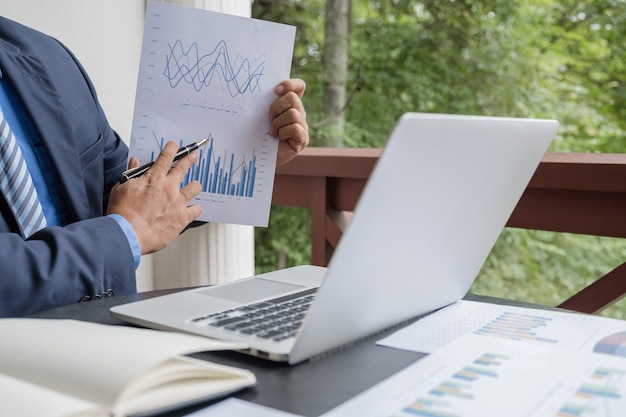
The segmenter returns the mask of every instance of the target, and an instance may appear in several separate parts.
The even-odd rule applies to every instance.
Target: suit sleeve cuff
[[[116,221],[124,233],[127,239],[132,252],[133,257],[134,261],[135,269],[137,269],[140,263],[141,257],[141,251],[137,236],[129,222],[122,216],[117,214],[110,214],[106,216],[109,217]]]

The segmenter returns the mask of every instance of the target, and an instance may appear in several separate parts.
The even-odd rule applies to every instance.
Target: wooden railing
[[[507,224],[511,227],[612,237],[626,238],[626,155],[614,154],[546,153]],[[342,235],[342,226],[334,214],[352,211],[371,172],[381,153],[381,149],[343,148],[319,148],[309,147],[293,161],[277,170],[272,204],[277,205],[308,208],[311,212],[312,263],[323,266],[327,264]],[[626,258],[623,264],[563,302],[558,307],[595,314],[626,295]]]

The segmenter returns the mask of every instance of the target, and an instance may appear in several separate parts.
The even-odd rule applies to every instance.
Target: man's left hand
[[[288,162],[305,148],[309,142],[308,125],[306,119],[306,113],[302,102],[302,98],[306,88],[305,82],[300,79],[288,79],[276,86],[274,91],[279,97],[274,101],[270,107],[269,117],[271,124],[270,135],[279,139],[279,146],[276,166],[280,166]]]

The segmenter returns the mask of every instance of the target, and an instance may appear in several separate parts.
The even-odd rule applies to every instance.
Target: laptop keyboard
[[[248,335],[252,335],[269,340],[280,341],[294,337],[304,318],[317,290],[313,289],[253,304],[192,319],[191,322],[203,327],[212,326],[226,330]]]

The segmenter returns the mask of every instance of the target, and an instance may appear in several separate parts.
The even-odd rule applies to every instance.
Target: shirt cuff
[[[132,227],[128,221],[122,216],[117,214],[110,214],[106,216],[116,221],[124,233],[127,239],[133,255],[135,269],[137,269],[140,263],[141,257],[141,251],[138,239]]]

